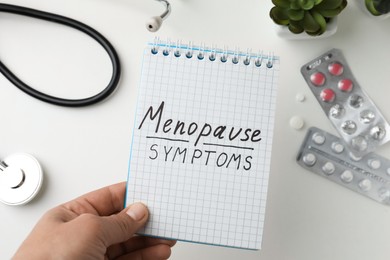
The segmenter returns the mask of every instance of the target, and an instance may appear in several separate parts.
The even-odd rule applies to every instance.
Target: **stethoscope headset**
[[[79,107],[88,106],[100,102],[109,96],[114,92],[118,85],[121,74],[121,68],[119,58],[115,49],[109,41],[101,34],[90,26],[70,18],[55,14],[41,11],[20,6],[0,3],[0,12],[3,12],[27,16],[52,22],[57,23],[74,28],[90,36],[100,44],[108,54],[112,65],[113,70],[111,78],[107,86],[100,92],[90,97],[79,99],[66,99],[49,95],[39,91],[28,85],[21,80],[14,74],[0,61],[0,72],[11,82],[22,91],[33,97],[45,102],[55,105],[67,107]],[[43,177],[42,169],[38,161],[32,155],[24,153],[19,153],[8,156],[0,162],[0,201],[8,205],[22,205],[27,203],[33,199],[38,193],[42,185]],[[166,0],[157,0],[165,5],[165,10],[161,15],[150,18],[146,24],[146,28],[151,32],[155,32],[160,29],[163,21],[168,17],[171,12],[171,8],[170,3]]]

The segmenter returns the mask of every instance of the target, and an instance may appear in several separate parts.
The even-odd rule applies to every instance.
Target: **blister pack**
[[[384,204],[390,205],[390,160],[372,152],[362,157],[357,157],[346,147],[342,139],[315,127],[311,127],[308,131],[297,157],[297,163],[304,168],[312,172],[320,175],[341,185]]]
[[[372,152],[379,146],[390,140],[390,126],[374,103],[362,89],[353,75],[345,59],[340,50],[333,49],[304,65],[301,69],[301,73],[324,111],[347,145],[354,154],[360,157]]]

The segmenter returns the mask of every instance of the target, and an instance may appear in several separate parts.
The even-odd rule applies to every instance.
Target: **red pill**
[[[322,91],[320,95],[320,96],[322,100],[322,101],[327,102],[329,103],[334,101],[335,97],[335,92],[331,89],[327,88],[323,90]]]
[[[339,64],[341,63],[334,62],[336,63],[332,63],[328,66],[328,70],[332,75],[337,76],[341,75],[343,72],[343,65]]]
[[[315,72],[317,73],[312,74],[310,77],[311,82],[316,86],[322,86],[325,82],[325,78],[324,74],[320,72]]]
[[[343,79],[338,82],[338,87],[341,91],[346,92],[350,92],[353,88],[353,84],[351,80],[349,79]]]

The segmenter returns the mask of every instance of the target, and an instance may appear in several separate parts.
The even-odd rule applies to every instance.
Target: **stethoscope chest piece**
[[[27,203],[33,199],[38,193],[42,185],[43,177],[42,169],[38,161],[31,155],[24,153],[19,153],[8,156],[0,164],[0,201],[5,204],[10,205],[22,205]]]

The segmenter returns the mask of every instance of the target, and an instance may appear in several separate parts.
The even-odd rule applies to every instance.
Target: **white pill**
[[[363,157],[357,156],[351,152],[349,154],[350,158],[354,161],[360,161],[362,158]]]
[[[300,93],[296,94],[296,101],[301,102],[305,101],[306,97],[304,94]]]
[[[371,159],[369,160],[368,161],[368,166],[372,169],[376,170],[380,168],[381,166],[381,161],[377,159]]]
[[[333,142],[331,147],[334,152],[340,154],[338,153],[342,153],[344,151],[344,147],[341,143],[337,142]]]
[[[353,179],[353,173],[351,171],[347,170],[345,170],[340,176],[341,180],[347,183],[350,183]]]
[[[364,191],[368,191],[370,190],[372,185],[370,180],[366,179],[363,180],[359,182],[359,187],[362,188],[360,189]]]
[[[292,127],[294,129],[298,130],[302,129],[304,125],[304,121],[301,117],[297,116],[293,116],[290,120],[290,127]]]
[[[307,153],[309,154],[305,154],[305,155],[302,160],[303,160],[304,163],[308,166],[313,166],[316,162],[316,156],[313,154],[311,153]]]
[[[331,162],[327,162],[323,165],[322,169],[325,174],[330,175],[333,173],[334,173],[335,169],[335,165]]]
[[[313,134],[312,139],[314,142],[315,143],[318,145],[320,145],[324,144],[324,143],[326,139],[324,135],[321,133],[317,132]]]
[[[378,192],[379,196],[382,201],[388,200],[390,197],[390,190],[386,188],[381,188]]]

